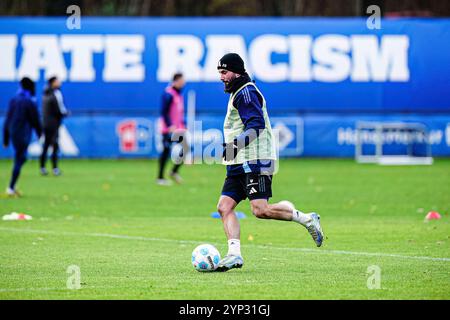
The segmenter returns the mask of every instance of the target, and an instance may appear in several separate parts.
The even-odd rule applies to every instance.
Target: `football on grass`
[[[192,253],[192,263],[194,267],[197,271],[204,272],[208,272],[216,270],[217,267],[220,260],[220,254],[218,250],[212,245],[208,244],[201,244],[194,249]]]

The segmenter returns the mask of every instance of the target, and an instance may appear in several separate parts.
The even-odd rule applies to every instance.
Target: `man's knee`
[[[26,156],[24,156],[19,158],[18,157],[16,164],[19,167],[23,166],[27,160]]]
[[[164,158],[168,158],[168,157],[170,154],[171,149],[169,145],[166,146],[165,145],[161,154],[161,157]]]
[[[230,201],[220,201],[217,207],[219,213],[223,218],[225,215],[232,214],[234,209],[234,204]]]
[[[268,203],[251,203],[251,208],[253,215],[260,219],[266,219],[270,218],[269,212],[269,208],[267,204]]]
[[[16,165],[22,166],[20,165],[22,165],[26,162],[27,158],[26,151],[17,151],[15,157],[15,161]]]

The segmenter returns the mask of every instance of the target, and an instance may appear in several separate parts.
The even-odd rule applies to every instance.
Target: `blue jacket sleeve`
[[[4,145],[8,145],[9,144],[10,136],[9,128],[12,114],[13,104],[12,106],[12,101],[10,101],[8,108],[7,114],[4,121],[3,134],[3,143]]]
[[[172,123],[169,114],[170,110],[170,106],[172,102],[173,98],[173,97],[170,93],[166,92],[162,95],[162,97],[161,114],[164,121],[168,128],[169,127],[173,124]]]
[[[234,105],[238,110],[241,120],[245,126],[245,130],[242,134],[235,138],[235,144],[240,147],[248,146],[252,141],[258,137],[261,131],[265,129],[265,122],[260,97],[256,90],[251,86],[247,86],[239,92],[234,101]]]

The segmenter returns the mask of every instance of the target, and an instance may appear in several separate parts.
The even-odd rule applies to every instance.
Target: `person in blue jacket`
[[[5,120],[3,130],[3,143],[4,147],[9,147],[10,140],[15,151],[14,158],[14,164],[11,179],[9,185],[6,190],[7,196],[20,196],[20,194],[16,189],[16,184],[20,174],[21,169],[27,159],[27,150],[31,140],[33,128],[39,138],[42,133],[42,129],[35,97],[35,84],[29,77],[24,77],[20,82],[20,89],[10,101]]]

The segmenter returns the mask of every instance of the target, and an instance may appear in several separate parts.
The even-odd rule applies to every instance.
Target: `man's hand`
[[[7,148],[9,145],[9,143],[5,142],[3,144],[4,148]]]
[[[238,148],[236,144],[233,142],[229,143],[223,143],[223,154],[222,156],[225,161],[230,161],[234,160],[238,152]]]

